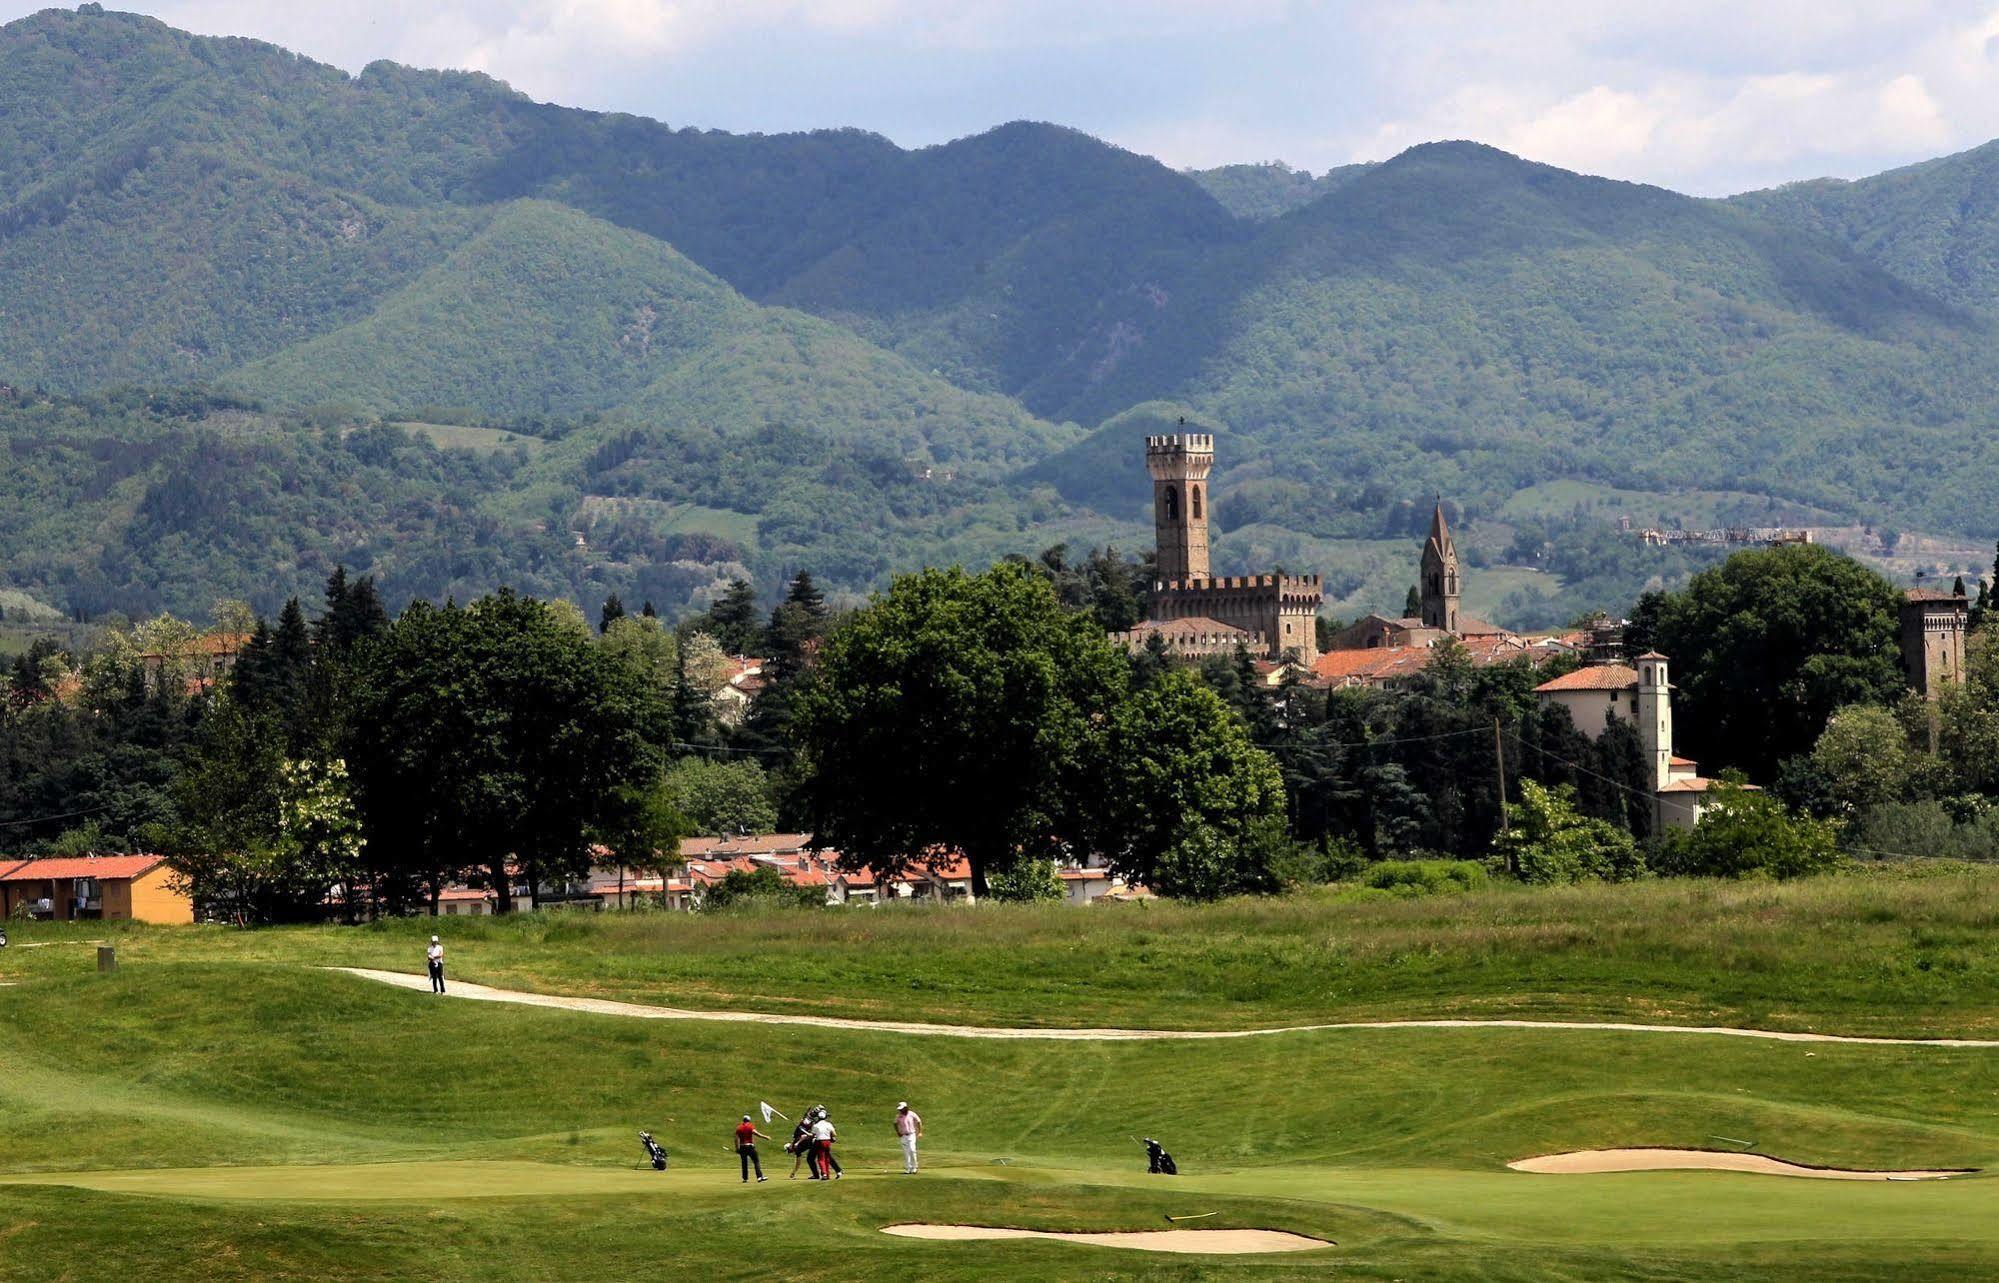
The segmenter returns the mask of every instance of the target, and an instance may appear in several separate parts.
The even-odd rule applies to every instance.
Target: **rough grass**
[[[1915,1036],[1999,1034],[1999,871],[1951,866],[1775,883],[1688,881],[1534,890],[1500,887],[1460,895],[1360,902],[1336,893],[1213,905],[923,907],[721,914],[555,914],[252,932],[128,930],[114,934],[129,959],[266,959],[421,970],[421,948],[433,928],[445,933],[455,975],[503,986],[689,1006],[1015,1025],[1231,1028],[1350,1019],[1438,1016],[1589,1018]],[[0,980],[34,975],[64,952],[52,948],[0,954]],[[20,939],[87,938],[91,930],[30,928]]]

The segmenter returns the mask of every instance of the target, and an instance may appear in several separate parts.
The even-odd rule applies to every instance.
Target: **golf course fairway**
[[[1343,1278],[1474,1280],[1834,1280],[1999,1277],[1999,1134],[1999,1050],[1937,1042],[1800,1042],[1602,1027],[1600,1022],[1717,1024],[1720,991],[1669,991],[1664,973],[1632,975],[1649,1008],[1608,1011],[1595,996],[1564,1002],[1545,978],[1529,1015],[1583,1027],[1359,1027],[1347,1017],[1422,1019],[1421,1008],[1329,1004],[1304,1023],[1347,1026],[1232,1039],[949,1037],[865,1027],[629,1016],[505,1001],[458,1001],[325,969],[404,963],[421,926],[354,930],[117,932],[119,970],[98,974],[92,949],[51,947],[0,953],[0,1168],[0,1280],[329,1280]],[[463,928],[453,979],[558,995],[603,996],[606,986],[576,984],[630,928],[607,917]],[[1833,1181],[1700,1169],[1554,1176],[1508,1169],[1521,1157],[1605,1150],[1749,1148],[1796,1164],[1870,1171],[1980,1170],[1944,1181]],[[989,1227],[1090,1236],[1208,1230],[1270,1230],[1330,1245],[1264,1255],[1155,1253],[1124,1245],[1201,1239],[932,1241],[882,1232],[908,1225]],[[820,943],[815,984],[878,983],[908,932],[936,937],[940,916],[881,913],[862,934]],[[1889,998],[1868,1009],[1762,1011],[1759,1025],[1931,1039],[1958,1031],[1930,1011],[1897,1024]],[[784,1118],[762,1119],[762,1101],[791,1117],[823,1103],[840,1129],[841,1182],[793,1180]],[[1011,986],[1044,983],[1032,954],[975,974],[939,1010],[1012,1023]],[[781,988],[761,956],[745,958],[742,989],[704,988],[705,1010],[813,1013],[812,992]],[[1146,1031],[1157,996],[1093,990],[1085,1010],[1046,1009],[1041,1024]],[[923,1171],[905,1177],[889,1122],[902,1098],[924,1115]],[[729,1132],[746,1112],[764,1129],[765,1184],[741,1182]],[[1207,919],[1189,914],[1162,983],[1194,988]],[[1217,1028],[1252,1029],[1297,1022],[1294,1005],[1212,1007]],[[1178,1158],[1180,1177],[1148,1176],[1138,1136],[1157,1136]],[[682,994],[628,978],[617,1000],[687,1007]],[[671,1151],[666,1172],[644,1166],[640,1128]],[[64,943],[63,929],[28,927],[28,943]],[[665,922],[647,932],[709,932],[715,924]],[[759,949],[781,951],[760,919],[748,922]],[[1218,905],[1216,946],[1240,924]],[[1316,930],[1353,931],[1357,919],[1331,914]],[[482,971],[482,939],[509,971]],[[860,1022],[883,1011],[828,1003]],[[1136,936],[1091,948],[1154,948]]]

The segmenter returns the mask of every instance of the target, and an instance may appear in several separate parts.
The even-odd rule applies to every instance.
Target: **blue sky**
[[[155,0],[145,11],[188,30],[263,38],[354,71],[376,59],[485,71],[540,99],[742,132],[858,125],[916,147],[1025,117],[1067,124],[1181,167],[1273,159],[1310,169],[1385,157],[1422,140],[1469,137],[1553,164],[1710,195],[1818,175],[1858,176],[1999,137],[1999,4],[1900,0],[1648,0],[1345,3],[1338,0],[696,0],[315,0]],[[42,6],[0,0],[1,20]]]

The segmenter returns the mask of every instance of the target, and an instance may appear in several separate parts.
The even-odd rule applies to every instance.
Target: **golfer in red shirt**
[[[735,1147],[739,1158],[743,1183],[749,1183],[751,1168],[755,1167],[756,1179],[760,1184],[767,1179],[763,1173],[755,1143],[758,1138],[770,1138],[756,1129],[750,1115],[744,1115],[741,1122],[735,1129]]]

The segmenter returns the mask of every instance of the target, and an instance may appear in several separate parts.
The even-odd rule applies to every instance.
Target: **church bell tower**
[[[1459,630],[1461,583],[1458,557],[1439,496],[1433,515],[1430,531],[1423,550],[1421,564],[1420,619],[1423,626],[1455,633]]]
[[[1157,566],[1157,578],[1168,582],[1210,578],[1208,523],[1208,478],[1214,463],[1213,435],[1181,433],[1146,438],[1147,464],[1153,483]]]

